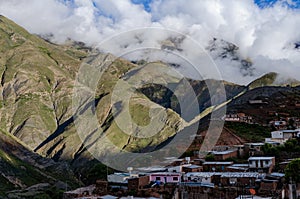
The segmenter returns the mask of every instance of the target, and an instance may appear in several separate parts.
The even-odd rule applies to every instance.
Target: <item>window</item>
[[[237,182],[237,178],[229,178],[229,182],[232,186],[232,184],[236,184]]]
[[[173,177],[173,181],[178,181],[178,177]]]
[[[265,162],[266,167],[269,163],[269,161],[267,159]]]
[[[156,181],[160,181],[161,179],[161,177],[156,177]]]

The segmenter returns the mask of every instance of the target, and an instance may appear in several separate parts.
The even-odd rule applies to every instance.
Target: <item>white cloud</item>
[[[83,41],[91,45],[96,45],[102,41],[118,33],[142,27],[163,27],[181,32],[190,36],[204,46],[214,37],[223,39],[239,46],[239,56],[243,58],[249,58],[253,61],[255,70],[253,73],[254,77],[243,77],[237,63],[228,59],[216,61],[224,79],[240,83],[247,83],[263,73],[274,71],[299,79],[299,74],[300,61],[299,50],[294,49],[294,42],[300,41],[300,11],[286,8],[279,5],[262,10],[255,5],[252,0],[188,0],[154,0],[151,5],[151,12],[146,12],[141,5],[134,4],[127,0],[74,0],[72,4],[56,0],[0,0],[0,13],[10,18],[33,33],[42,34],[53,33],[55,42],[62,42],[67,38]],[[113,48],[136,48],[151,42],[150,37],[154,40],[160,40],[168,37],[161,35],[146,35],[140,35],[143,41],[139,43],[136,38],[130,38],[121,44],[117,42]]]

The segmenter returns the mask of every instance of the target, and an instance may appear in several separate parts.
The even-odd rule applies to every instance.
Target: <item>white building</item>
[[[285,143],[288,140],[292,138],[296,138],[298,135],[300,131],[300,129],[295,129],[297,130],[287,130],[275,131],[271,132],[271,138],[267,138],[266,137],[265,142],[269,143],[267,142],[277,142],[281,144]]]
[[[249,170],[252,171],[262,172],[271,173],[271,172],[275,165],[275,157],[250,157],[248,160],[249,166]]]
[[[211,183],[212,181],[212,177],[217,174],[222,174],[218,172],[193,172],[185,174],[184,180],[187,181],[191,181],[203,183]]]

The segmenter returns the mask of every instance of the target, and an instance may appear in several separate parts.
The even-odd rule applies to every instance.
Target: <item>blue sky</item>
[[[258,6],[262,8],[274,5],[274,4],[279,1],[277,0],[255,0],[255,2]],[[290,3],[287,2],[289,1],[282,1],[283,5],[288,6],[288,7],[297,9],[300,8],[300,1],[298,0],[290,0]]]
[[[275,3],[279,1],[279,0],[254,0],[255,3],[261,8],[269,7],[274,5]],[[281,0],[280,1],[284,2],[283,3],[283,5],[285,5],[291,8],[295,9],[299,9],[300,7],[300,0],[289,0],[293,3],[286,3],[289,1]],[[152,1],[153,0],[132,0],[133,3],[138,4],[143,4],[145,8],[145,10],[149,12],[151,9],[150,10],[150,5]]]
[[[151,4],[152,0],[132,0],[133,3],[138,4],[143,4],[145,8],[146,11],[150,11],[150,2]]]

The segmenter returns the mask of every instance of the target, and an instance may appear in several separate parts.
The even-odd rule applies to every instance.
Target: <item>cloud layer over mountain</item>
[[[252,61],[252,72],[248,74],[242,73],[238,63],[228,59],[217,59],[216,62],[224,79],[239,83],[246,83],[267,72],[276,72],[299,79],[300,59],[300,49],[295,48],[300,41],[300,10],[289,8],[278,3],[268,8],[261,9],[252,0],[200,0],[153,0],[147,12],[142,4],[137,4],[127,0],[71,0],[67,1],[59,0],[0,0],[0,13],[26,28],[33,33],[44,35],[52,33],[54,41],[62,43],[68,38],[85,42],[90,45],[96,45],[113,35],[133,29],[147,27],[159,27],[171,29],[190,36],[205,47],[214,38],[219,38],[239,46],[238,56]]]

